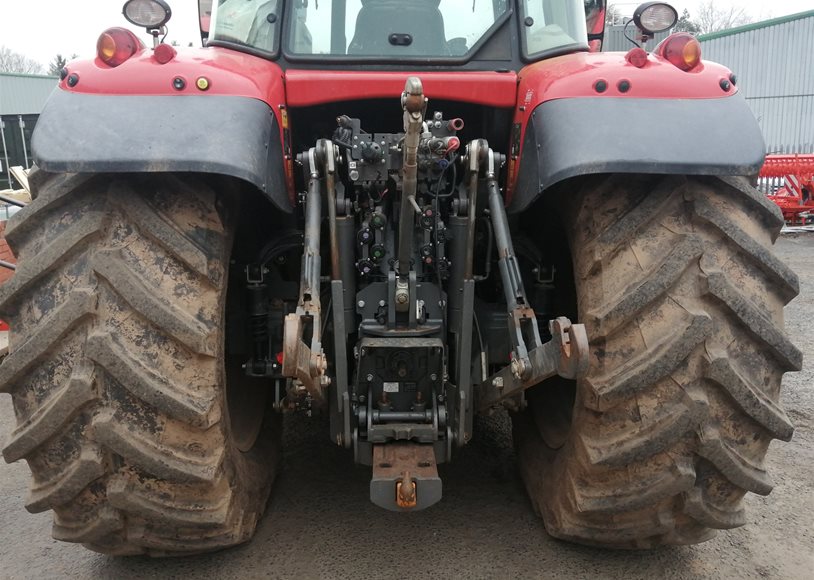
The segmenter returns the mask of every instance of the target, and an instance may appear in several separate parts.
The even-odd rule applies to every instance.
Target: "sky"
[[[0,44],[40,62],[46,68],[58,52],[66,57],[76,53],[81,57],[92,57],[99,34],[110,26],[130,26],[121,15],[123,0],[0,0]],[[200,45],[197,11],[197,0],[168,0],[174,14],[168,25],[169,33],[168,42],[174,40],[185,46],[190,42]],[[715,0],[716,6],[727,7],[737,4],[758,20],[785,15],[812,9],[814,5],[814,0],[781,0],[769,3],[764,0]],[[685,7],[692,13],[698,4],[697,0],[679,0],[672,2],[680,14]],[[624,15],[630,15],[639,3],[609,0],[609,4],[617,4]],[[144,31],[133,28],[149,46],[150,40]],[[456,0],[468,4],[472,0]]]

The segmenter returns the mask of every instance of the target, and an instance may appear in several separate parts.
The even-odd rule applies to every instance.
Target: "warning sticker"
[[[397,382],[384,382],[383,384],[383,388],[384,392],[393,393],[398,393],[400,389],[399,388],[399,383]]]

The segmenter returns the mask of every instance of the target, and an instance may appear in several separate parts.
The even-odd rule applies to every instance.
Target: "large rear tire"
[[[767,495],[773,486],[764,468],[764,457],[772,439],[790,440],[794,429],[778,403],[782,373],[801,369],[801,354],[783,334],[783,306],[799,292],[797,278],[770,250],[782,225],[781,213],[743,179],[630,176],[605,176],[587,179],[573,205],[564,211],[573,259],[579,312],[589,334],[591,358],[588,376],[577,383],[559,380],[545,382],[529,392],[529,410],[515,419],[515,432],[524,483],[551,536],[581,543],[618,548],[649,548],[664,544],[692,544],[711,538],[715,529],[735,528],[746,522],[741,500],[747,491]]]
[[[54,510],[53,537],[105,553],[163,555],[211,551],[248,541],[268,498],[275,471],[279,427],[276,417],[255,412],[264,402],[263,390],[245,384],[227,361],[224,344],[225,308],[229,258],[236,215],[230,203],[198,178],[167,175],[113,177],[37,172],[30,178],[37,198],[10,221],[5,235],[19,258],[19,271],[0,291],[0,313],[11,325],[11,352],[0,367],[0,391],[11,393],[18,424],[3,451],[6,461],[26,459],[34,477],[26,507],[31,512]]]

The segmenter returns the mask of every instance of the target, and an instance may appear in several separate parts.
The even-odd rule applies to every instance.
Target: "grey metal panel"
[[[47,76],[14,74],[10,73],[0,73],[0,116],[17,115],[39,114],[48,98],[56,87],[59,78]]]
[[[708,39],[701,38],[703,58],[723,64],[733,70],[738,77],[738,85],[757,118],[763,132],[768,152],[803,153],[814,153],[814,14],[808,13],[798,19]]]

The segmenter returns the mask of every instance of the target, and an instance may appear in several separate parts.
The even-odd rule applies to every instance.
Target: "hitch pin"
[[[417,203],[414,195],[409,195],[408,197],[408,201],[410,202],[412,206],[415,210],[417,214],[421,215],[422,211],[420,207],[419,207]]]
[[[397,498],[397,505],[402,508],[407,509],[416,507],[417,503],[416,483],[412,478],[409,471],[404,471],[402,474],[402,480],[398,482],[396,486]]]

